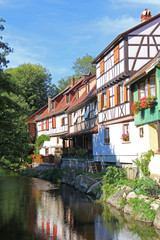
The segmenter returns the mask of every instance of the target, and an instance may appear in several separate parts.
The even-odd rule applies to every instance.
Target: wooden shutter
[[[54,117],[52,117],[52,128],[56,128],[56,118]]]
[[[115,107],[118,103],[118,86],[115,86],[114,89],[114,97]]]
[[[124,102],[128,101],[127,92],[127,87],[124,86]]]
[[[118,63],[119,61],[119,45],[117,45],[114,49],[114,64]]]
[[[49,120],[47,118],[46,123],[46,130],[49,130]]]
[[[104,59],[101,59],[100,64],[100,74],[101,76],[104,72]]]
[[[103,111],[102,110],[102,94],[100,94],[99,97],[99,112]]]
[[[107,99],[107,108],[110,108],[110,90],[107,90],[106,93],[107,98],[106,96]]]
[[[63,126],[63,118],[61,118],[61,126]]]
[[[41,121],[41,130],[42,132],[44,128],[43,127],[43,121]]]

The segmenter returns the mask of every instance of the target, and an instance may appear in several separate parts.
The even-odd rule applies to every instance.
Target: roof
[[[57,115],[63,113],[69,106],[70,105],[66,105],[65,96],[63,96],[62,100],[59,102],[55,109],[51,109],[50,113],[49,111],[48,113],[48,107],[36,120],[36,121],[41,120],[54,115],[57,114]]]
[[[30,116],[28,117],[26,121],[29,122],[34,122],[34,120],[38,117],[35,115],[41,114],[41,112],[45,111],[46,108],[48,108],[48,104],[45,105],[39,109],[34,113]]]
[[[148,72],[150,72],[156,65],[157,67],[157,63],[160,67],[160,52],[159,52],[154,59],[153,59],[139,70],[124,84],[127,86],[133,84],[135,82],[139,79],[148,74]]]
[[[91,129],[87,129],[77,132],[72,133],[70,134],[66,134],[65,137],[66,138],[78,136],[82,135],[86,133],[87,134],[93,134],[98,133],[98,126],[96,126]]]
[[[154,16],[150,19],[143,22],[128,30],[120,34],[105,48],[92,62],[92,64],[94,64],[98,62],[99,62],[100,59],[104,56],[105,56],[107,52],[111,50],[116,44],[128,34],[133,31],[151,22],[159,17],[160,17],[160,13]]]
[[[74,110],[75,109],[79,108],[81,106],[86,104],[86,102],[93,98],[95,96],[96,96],[97,91],[96,90],[96,83],[88,94],[86,94],[86,91],[83,93],[81,97],[77,99],[76,96],[74,97],[68,109],[67,108],[67,112],[70,112]]]

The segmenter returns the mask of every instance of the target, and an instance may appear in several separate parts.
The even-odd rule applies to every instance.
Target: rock
[[[143,218],[143,214],[141,211],[140,213],[136,215],[135,220],[137,221],[141,221],[148,225],[152,225],[154,223],[152,221],[147,219]]]
[[[138,198],[139,200],[146,199],[147,199],[147,196],[141,195],[139,195]]]
[[[131,192],[127,195],[126,200],[129,201],[131,199],[138,197],[137,196],[135,192]]]
[[[126,192],[130,192],[133,191],[131,187],[127,186],[125,190]]]
[[[123,198],[126,199],[127,193],[126,195],[126,191],[125,193],[124,191]]]
[[[85,193],[86,193],[89,187],[88,186],[86,183],[80,183],[79,191]]]
[[[160,210],[159,208],[155,217],[154,223],[153,223],[155,227],[158,227],[156,228],[160,229]]]
[[[97,182],[92,185],[90,185],[92,186],[88,189],[87,194],[96,195],[98,191],[99,190],[101,185],[101,181]]]
[[[132,206],[128,204],[126,204],[123,211],[125,212],[123,213],[131,214],[132,210]]]
[[[123,190],[118,190],[117,192],[112,195],[108,198],[107,203],[108,203],[117,208],[118,210],[120,208],[121,198],[122,198],[125,191]]]
[[[96,199],[100,199],[101,195],[102,195],[102,191],[100,189],[96,195]]]
[[[80,188],[81,176],[76,176],[75,183],[75,185],[74,185],[76,189],[79,189]]]
[[[127,178],[131,180],[135,181],[138,176],[138,170],[135,166],[134,168],[127,168]]]
[[[157,211],[160,205],[160,201],[158,200],[159,201],[155,201],[151,203],[151,208],[152,210],[156,210]]]

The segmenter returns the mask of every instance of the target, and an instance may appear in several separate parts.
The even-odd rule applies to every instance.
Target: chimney
[[[73,87],[75,83],[75,79],[73,78],[71,78],[71,87]]]
[[[141,14],[141,23],[150,19],[151,19],[152,15],[151,17],[151,12],[149,10],[145,9]]]
[[[51,96],[48,96],[48,112],[52,111],[51,110]]]

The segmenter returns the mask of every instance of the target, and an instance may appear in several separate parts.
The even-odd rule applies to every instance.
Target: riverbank
[[[129,215],[133,219],[137,221],[141,221],[145,223],[150,225],[154,225],[156,228],[160,229],[160,189],[159,185],[149,177],[145,177],[141,179],[137,179],[134,181],[128,180],[125,169],[119,170],[115,167],[109,167],[107,173],[100,173],[94,174],[82,172],[71,169],[51,168],[46,169],[44,168],[26,169],[20,174],[31,177],[35,177],[47,180],[57,184],[64,183],[73,187],[77,190],[81,192],[85,193],[100,201],[106,202],[122,212]]]

